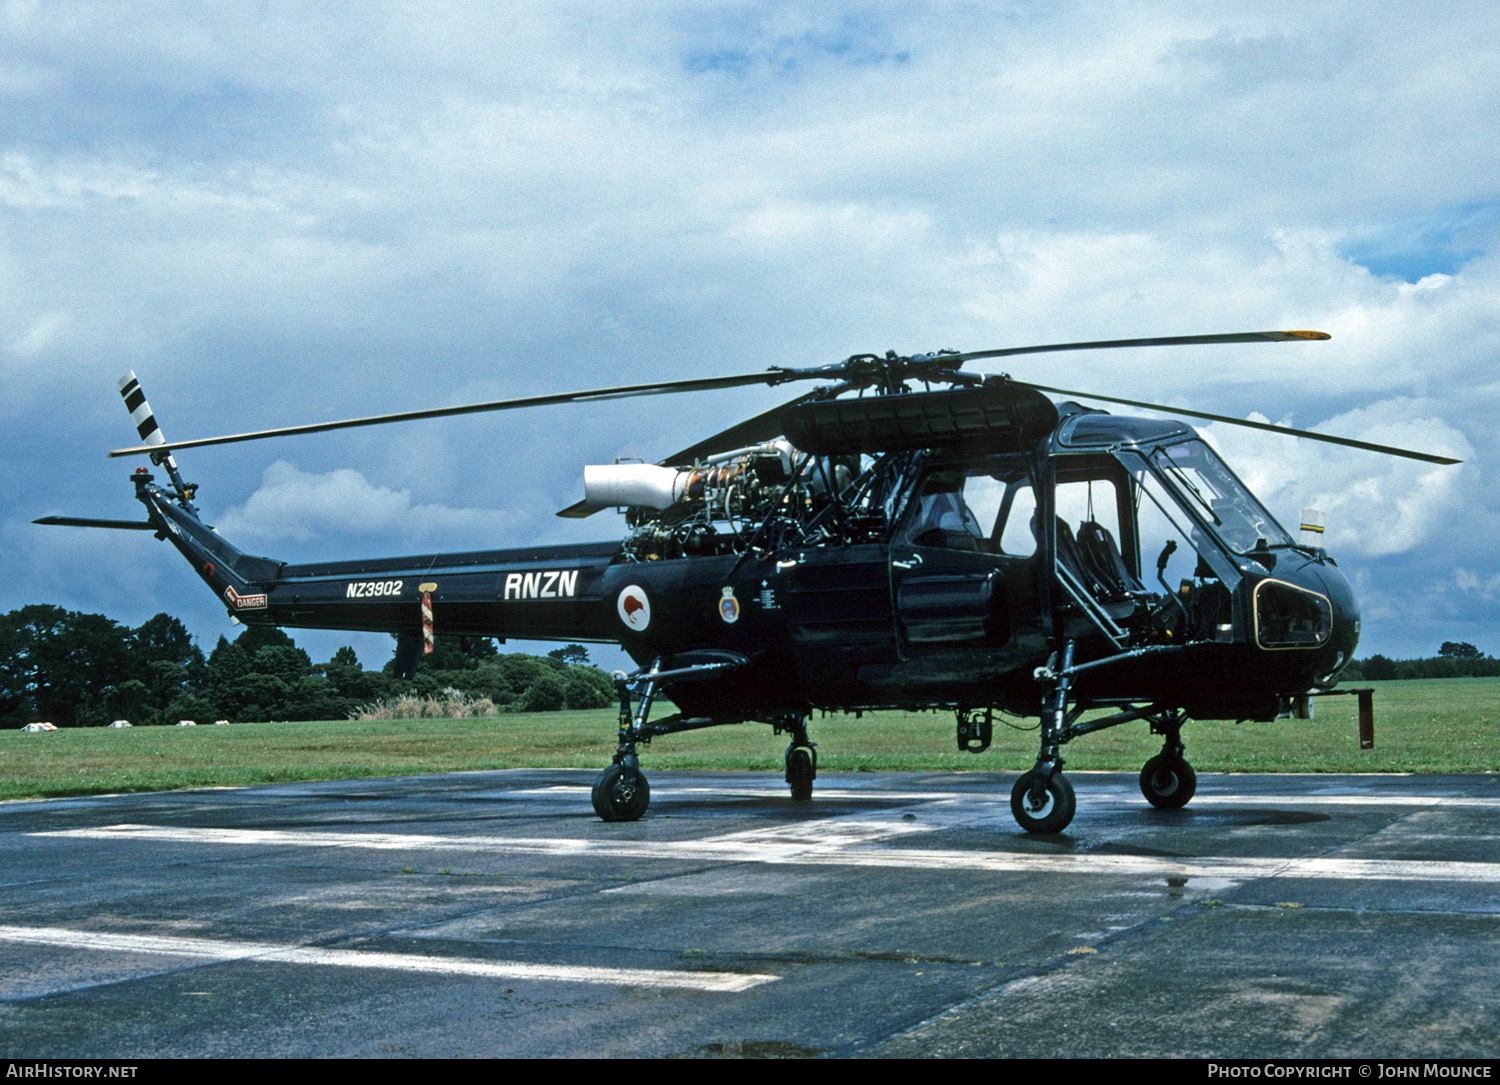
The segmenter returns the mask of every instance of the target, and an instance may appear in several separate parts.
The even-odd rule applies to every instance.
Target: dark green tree
[[[290,687],[302,679],[312,674],[312,662],[305,651],[292,645],[269,645],[254,651],[252,665],[255,672],[276,677]]]
[[[569,644],[561,648],[555,649],[547,653],[549,657],[570,665],[587,665],[589,661],[588,651],[582,644]]]
[[[332,686],[338,695],[348,700],[352,705],[365,703],[380,698],[389,680],[382,672],[368,672],[362,666],[355,651],[349,645],[338,649],[328,663],[315,667],[314,671],[322,674]]]
[[[464,670],[473,670],[498,657],[498,649],[493,639],[486,637],[471,638],[467,637],[439,635],[435,639],[433,652],[418,655],[417,671],[442,672]],[[387,673],[394,672],[394,647],[393,656],[384,668]]]
[[[569,668],[564,679],[566,702],[566,707],[576,709],[602,708],[617,703],[617,696],[612,679],[598,668],[586,666],[574,666]]]
[[[523,711],[554,711],[564,708],[566,704],[566,689],[563,681],[556,673],[542,673],[524,691],[518,701],[518,707]]]
[[[232,642],[221,635],[206,663],[204,685],[206,695],[217,707],[219,713],[233,721],[245,718],[241,715],[244,706],[240,698],[238,683],[252,671],[253,659],[238,642]]]
[[[110,713],[110,689],[127,671],[130,652],[129,631],[104,615],[76,613],[49,604],[33,604],[8,613],[0,623],[0,703],[6,710],[6,719],[12,726],[27,722],[26,717],[45,719],[60,726],[102,724]]]
[[[130,633],[132,658],[142,664],[160,660],[176,663],[188,669],[201,671],[204,661],[203,654],[179,619],[165,613],[159,613]],[[202,678],[200,673],[192,676],[196,679]]]

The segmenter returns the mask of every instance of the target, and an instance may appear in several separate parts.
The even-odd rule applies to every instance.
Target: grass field
[[[615,711],[520,714],[465,720],[351,721],[240,724],[191,728],[67,729],[45,733],[0,732],[0,799],[8,799],[522,767],[604,767],[614,746]],[[1375,683],[1376,749],[1359,749],[1355,697],[1319,698],[1314,720],[1264,723],[1191,723],[1183,732],[1190,760],[1199,771],[1292,772],[1500,772],[1500,677]],[[1036,756],[1036,734],[997,725],[993,747],[981,755],[956,750],[952,713],[882,713],[814,718],[811,731],[823,771],[1024,770]],[[661,738],[643,751],[643,768],[781,771],[785,742],[764,725],[746,724]],[[1081,738],[1063,749],[1069,769],[1136,770],[1161,747],[1143,722]]]

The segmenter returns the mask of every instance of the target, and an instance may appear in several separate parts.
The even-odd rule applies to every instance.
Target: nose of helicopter
[[[1319,684],[1332,681],[1340,670],[1353,658],[1360,637],[1360,614],[1358,601],[1346,577],[1332,561],[1325,559],[1320,561],[1308,561],[1290,578],[1308,590],[1320,594],[1327,600],[1329,609],[1327,636],[1320,649],[1316,668]]]
[[[1335,566],[1329,564],[1319,567],[1319,577],[1323,582],[1333,608],[1332,634],[1330,648],[1336,654],[1332,657],[1330,679],[1348,662],[1352,659],[1360,638],[1360,614],[1358,602],[1347,580]]]

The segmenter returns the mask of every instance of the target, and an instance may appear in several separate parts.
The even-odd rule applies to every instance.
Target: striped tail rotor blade
[[[146,445],[160,445],[166,443],[134,371],[128,371],[118,382],[120,394],[135,424],[142,443]],[[166,464],[174,470],[176,466],[169,451],[151,453],[151,460],[158,465]]]

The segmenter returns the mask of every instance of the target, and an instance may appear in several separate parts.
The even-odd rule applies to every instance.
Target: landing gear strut
[[[1035,767],[1018,780],[1011,794],[1012,813],[1023,830],[1033,833],[1060,833],[1071,821],[1076,810],[1076,798],[1071,784],[1062,774],[1063,759],[1060,755],[1060,746],[1072,737],[1067,702],[1071,685],[1075,646],[1071,640],[1064,644],[1055,672],[1039,671],[1038,676],[1048,687],[1043,695],[1039,753]]]
[[[608,822],[635,821],[647,811],[650,799],[649,783],[639,769],[635,735],[644,727],[656,690],[656,681],[647,681],[633,713],[628,680],[623,674],[616,674],[615,683],[619,698],[618,741],[612,764],[603,771],[594,783],[591,794],[593,808],[601,819]]]
[[[714,726],[719,723],[737,721],[708,718],[686,718],[680,713],[648,724],[648,717],[658,692],[668,683],[704,680],[745,666],[745,659],[722,653],[705,659],[683,661],[685,665],[663,670],[664,659],[657,658],[648,670],[629,675],[616,672],[614,682],[619,700],[618,739],[612,763],[596,780],[592,792],[593,809],[603,820],[612,822],[633,821],[643,816],[649,806],[650,790],[644,774],[640,773],[637,746],[648,744],[653,737]],[[796,730],[801,746],[811,748],[804,730]],[[639,694],[632,708],[632,687],[639,687]],[[806,784],[810,795],[811,778],[809,774]]]
[[[1180,730],[1189,719],[1186,711],[1157,704],[1125,708],[1110,715],[1088,720],[1081,719],[1083,708],[1068,705],[1073,678],[1080,673],[1143,655],[1159,649],[1145,648],[1075,665],[1075,642],[1065,641],[1060,652],[1035,672],[1035,678],[1043,687],[1039,753],[1035,767],[1017,782],[1011,796],[1012,813],[1026,832],[1053,833],[1062,831],[1072,820],[1076,805],[1072,787],[1061,775],[1060,747],[1075,737],[1142,719],[1149,720],[1152,733],[1164,736],[1163,751],[1145,764],[1139,778],[1142,793],[1151,805],[1160,809],[1178,809],[1190,801],[1196,790],[1196,775],[1185,759]]]

